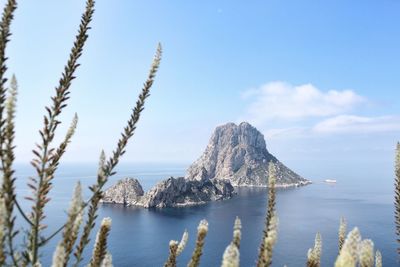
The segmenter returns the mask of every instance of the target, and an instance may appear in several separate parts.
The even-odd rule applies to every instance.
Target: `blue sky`
[[[392,0],[316,1],[127,1],[112,1],[98,0],[88,42],[72,90],[70,104],[63,115],[64,125],[59,131],[59,139],[63,135],[75,111],[79,116],[78,129],[66,157],[66,161],[90,162],[97,161],[100,150],[104,148],[108,154],[114,146],[140,90],[158,42],[163,43],[164,55],[160,70],[135,137],[129,146],[124,162],[191,162],[199,156],[215,126],[228,122],[249,121],[265,134],[269,150],[284,161],[346,158],[351,161],[361,157],[370,160],[391,160],[395,143],[400,137],[400,74],[400,2]],[[44,106],[48,104],[70,50],[84,6],[83,1],[44,1],[21,1],[12,27],[13,35],[8,49],[9,61],[9,74],[15,73],[20,85],[17,118],[17,161],[29,162],[34,142],[39,140],[38,130],[44,113]]]

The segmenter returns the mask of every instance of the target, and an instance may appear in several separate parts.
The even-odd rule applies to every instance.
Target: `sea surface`
[[[308,249],[312,247],[316,233],[321,232],[323,242],[322,266],[333,266],[337,253],[337,235],[340,217],[344,216],[348,222],[348,231],[357,226],[360,230],[363,238],[370,238],[382,253],[384,266],[397,266],[393,200],[393,170],[390,162],[332,162],[318,161],[308,162],[304,160],[290,162],[289,166],[304,177],[311,179],[314,183],[304,187],[279,190],[277,196],[277,211],[279,219],[278,240],[274,249],[273,266],[304,266]],[[223,252],[232,239],[232,229],[235,217],[239,216],[242,221],[242,241],[240,251],[241,266],[254,266],[262,234],[266,209],[267,190],[260,188],[241,188],[235,197],[229,200],[209,203],[201,206],[155,210],[125,207],[118,205],[102,205],[99,211],[99,220],[104,217],[112,217],[112,227],[108,245],[115,266],[162,266],[168,255],[168,244],[171,239],[180,240],[183,231],[187,229],[189,233],[189,241],[185,250],[178,259],[178,266],[186,266],[194,247],[197,225],[203,218],[209,222],[209,230],[200,266],[220,266]],[[79,179],[85,187],[95,182],[96,164],[63,164],[58,171],[51,194],[52,199],[46,210],[47,214],[45,235],[60,227],[64,221],[74,185]],[[170,164],[122,164],[118,169],[118,174],[110,179],[108,186],[123,177],[134,177],[140,180],[144,189],[148,189],[162,179],[172,176],[182,176],[188,165]],[[30,193],[26,185],[27,177],[32,174],[32,168],[25,165],[17,165],[17,193],[24,209],[29,210],[30,203],[22,198]],[[54,248],[59,240],[59,235],[42,250],[42,266],[50,266]],[[85,265],[90,257],[92,244],[85,251]],[[25,229],[28,225],[18,218],[18,228]],[[335,185],[324,183],[324,179],[337,179]],[[89,196],[87,189],[84,196]],[[96,239],[93,233],[92,242]],[[23,243],[21,235],[19,240]]]

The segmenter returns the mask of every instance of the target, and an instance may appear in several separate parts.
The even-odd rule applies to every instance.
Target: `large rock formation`
[[[144,193],[140,184],[137,179],[129,178],[118,181],[115,185],[108,189],[105,193],[102,201],[105,203],[115,203],[122,204],[126,206],[139,206],[147,208],[155,208],[174,207],[194,205],[203,204],[209,201],[222,200],[231,198],[234,193],[234,189],[229,181],[214,179],[215,180],[199,181],[191,181],[187,180],[182,177],[178,178],[171,177],[158,183],[150,190],[144,194]]]
[[[204,152],[200,158],[190,166],[185,177],[186,179],[200,181],[218,179],[227,179],[235,186],[267,186],[268,182],[268,163],[273,162],[277,170],[277,186],[295,186],[309,183],[309,181],[301,177],[284,165],[268,152],[263,135],[255,128],[246,122],[242,122],[241,124],[237,125],[233,123],[229,123],[216,128]]]
[[[123,179],[106,191],[102,202],[123,204],[129,206],[138,206],[149,208],[175,207],[201,204],[211,201],[231,198],[234,193],[234,186],[268,186],[268,165],[270,161],[275,164],[278,187],[297,186],[309,183],[309,181],[299,176],[280,162],[268,152],[263,135],[250,124],[244,122],[239,125],[229,123],[216,128],[203,155],[194,163],[190,166],[185,177],[175,178],[171,177],[160,182],[147,192],[145,194],[140,184],[136,179]]]

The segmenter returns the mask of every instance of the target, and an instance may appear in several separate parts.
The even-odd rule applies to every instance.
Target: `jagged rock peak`
[[[108,203],[117,203],[127,205],[135,205],[139,203],[144,193],[143,189],[140,183],[137,179],[133,178],[124,178],[126,179],[119,180],[116,184],[112,186],[104,192],[104,196],[102,201]]]
[[[263,134],[247,122],[243,122],[238,125],[232,123],[228,123],[217,127],[212,135],[208,144],[204,152],[200,158],[190,166],[185,177],[185,179],[203,181],[209,179],[229,179],[234,186],[266,186],[268,174],[268,163],[271,162],[275,163],[277,170],[277,186],[297,185],[309,182],[296,174],[281,163],[272,155],[268,152]]]
[[[267,152],[265,140],[263,134],[261,133],[254,127],[247,122],[243,122],[238,125],[234,123],[229,123],[216,127],[216,128],[211,138],[209,145],[217,146],[222,147],[233,146],[247,146],[256,148],[265,153]]]

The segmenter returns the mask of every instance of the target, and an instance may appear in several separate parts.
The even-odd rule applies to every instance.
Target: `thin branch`
[[[13,242],[14,237],[19,233],[14,230],[14,226],[16,217],[13,215],[16,196],[14,183],[15,181],[13,165],[15,158],[14,152],[15,122],[14,124],[15,115],[17,92],[17,82],[15,77],[13,74],[9,91],[9,94],[6,105],[6,112],[7,116],[6,120],[5,129],[3,129],[4,139],[4,150],[2,154],[3,186],[2,185],[3,196],[5,201],[6,213],[6,233],[9,253],[14,265],[17,265],[17,261],[15,257]]]
[[[269,168],[268,173],[269,171],[268,186],[268,201],[267,212],[265,222],[265,226],[263,232],[263,237],[260,245],[258,258],[257,263],[257,267],[260,267],[267,266],[267,264],[265,260],[265,252],[266,248],[265,245],[265,241],[268,237],[271,220],[275,213],[276,192],[275,188],[276,178],[276,171],[274,163],[270,162],[268,168]]]
[[[4,222],[5,224],[5,237],[7,241],[7,244],[14,266],[17,262],[14,256],[13,242],[13,238],[17,232],[14,231],[15,216],[13,214],[13,209],[15,197],[14,175],[14,171],[12,166],[14,161],[14,147],[13,143],[14,139],[14,123],[15,111],[16,93],[17,87],[15,78],[14,76],[11,84],[10,95],[6,104],[6,89],[5,85],[7,81],[5,77],[7,69],[6,63],[7,59],[6,54],[6,48],[11,35],[10,28],[11,23],[14,17],[14,13],[17,7],[17,4],[15,0],[8,0],[3,10],[0,26],[0,150],[1,170],[3,173],[2,192],[2,196],[4,200],[5,214]],[[2,251],[4,245],[3,241],[2,239],[1,246]],[[7,113],[5,118],[4,113],[5,109]],[[3,265],[3,260],[1,260],[0,264]]]
[[[16,198],[14,201],[14,203],[16,206],[19,212],[28,224],[32,226],[33,224],[33,222],[29,219],[25,213],[17,200]]]
[[[98,206],[103,195],[102,189],[104,185],[108,180],[109,177],[115,174],[114,169],[117,165],[121,157],[124,153],[129,140],[134,135],[136,128],[136,126],[140,118],[141,113],[144,109],[145,100],[150,96],[150,89],[152,86],[156,74],[160,64],[162,52],[162,48],[160,44],[158,44],[157,50],[146,81],[144,84],[143,88],[135,107],[119,140],[117,144],[117,148],[112,152],[112,156],[105,163],[104,156],[99,165],[100,165],[97,179],[97,183],[88,188],[93,192],[90,201],[87,219],[84,228],[82,236],[74,254],[76,259],[75,266],[78,266],[82,259],[82,254],[86,246],[90,240],[90,231],[94,228],[97,215]]]
[[[81,208],[83,202],[82,197],[82,191],[81,186],[79,181],[74,190],[73,196],[68,213],[68,217],[66,225],[62,237],[62,241],[60,241],[58,246],[62,247],[65,253],[63,257],[59,257],[59,263],[64,267],[66,267],[70,258],[71,253],[78,236],[80,227],[83,217],[83,211]]]
[[[339,253],[342,248],[346,237],[347,227],[347,223],[345,218],[343,216],[340,220],[340,224],[338,234],[338,249]]]
[[[100,228],[97,235],[96,240],[93,251],[92,258],[88,266],[89,267],[96,267],[100,266],[107,253],[107,239],[111,226],[111,219],[109,218],[104,218],[102,221]]]
[[[188,233],[186,229],[183,234],[180,242],[179,242],[175,240],[171,240],[169,244],[169,255],[167,260],[164,265],[164,267],[176,267],[177,263],[177,258],[183,251],[186,246],[188,239]]]
[[[233,238],[232,243],[239,249],[240,249],[241,235],[241,227],[242,229],[241,220],[238,218],[240,217],[236,217],[234,224],[233,233]]]
[[[0,145],[3,146],[4,142],[4,132],[5,120],[4,115],[6,96],[6,89],[5,85],[8,79],[5,76],[7,69],[6,63],[7,59],[6,54],[6,48],[9,41],[9,37],[11,36],[10,28],[11,22],[14,17],[14,13],[17,7],[17,4],[15,0],[8,0],[6,5],[3,10],[2,17],[0,24],[0,127],[1,131],[0,136]],[[1,148],[0,154],[1,159],[3,152]]]
[[[177,266],[176,262],[178,246],[178,242],[175,240],[171,240],[169,244],[169,255],[167,260],[164,265],[164,267],[175,267]]]
[[[395,164],[395,197],[394,201],[395,207],[395,220],[397,239],[397,241],[400,245],[400,143],[398,142],[396,147]],[[400,246],[397,250],[397,251],[400,256]]]
[[[273,215],[268,226],[268,232],[267,237],[265,237],[263,241],[264,243],[264,249],[263,254],[262,265],[260,265],[264,267],[268,267],[272,264],[273,248],[276,242],[277,238],[277,234],[278,220],[276,216],[277,215]]]
[[[196,245],[194,251],[193,251],[191,259],[187,266],[190,267],[198,267],[200,263],[200,259],[202,255],[206,236],[208,232],[208,223],[206,220],[202,220],[199,225],[197,229],[198,230],[197,235]]]
[[[82,54],[84,45],[88,37],[87,31],[91,28],[89,27],[94,11],[94,0],[87,0],[86,5],[86,9],[82,17],[78,32],[68,61],[58,85],[55,89],[56,94],[52,99],[52,104],[50,108],[46,107],[47,114],[44,117],[44,124],[43,129],[39,131],[42,140],[40,145],[37,145],[37,150],[32,150],[35,156],[31,163],[36,170],[38,179],[31,178],[29,185],[33,190],[34,197],[31,215],[33,223],[28,238],[28,250],[24,253],[27,261],[35,265],[38,261],[38,255],[40,232],[43,227],[41,223],[44,218],[44,207],[49,201],[48,194],[51,188],[51,181],[58,166],[59,160],[65,151],[66,145],[69,141],[68,134],[61,146],[56,150],[50,146],[54,138],[57,127],[61,122],[57,119],[62,111],[67,105],[66,102],[69,98],[70,93],[69,89],[73,79],[75,78],[74,74],[79,65],[77,61]]]

